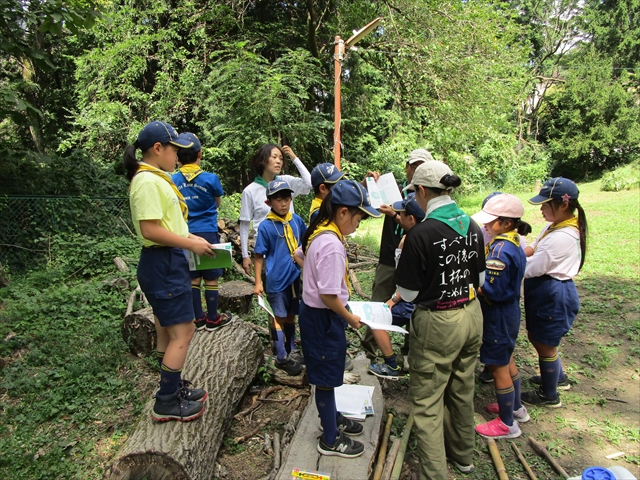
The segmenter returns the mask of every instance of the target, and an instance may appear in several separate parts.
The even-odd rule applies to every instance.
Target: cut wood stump
[[[156,348],[157,338],[155,327],[153,311],[150,306],[134,312],[130,312],[126,314],[121,327],[121,331],[123,339],[128,346],[131,353],[140,356],[150,356]]]
[[[219,284],[219,312],[229,311],[237,315],[241,315],[249,313],[251,309],[253,297],[254,285],[244,281],[231,281]]]
[[[150,415],[155,400],[148,401],[137,424],[113,462],[105,469],[104,480],[134,480],[151,479],[174,480],[196,480],[212,478],[215,468],[215,460],[225,432],[237,406],[255,376],[263,355],[263,349],[256,333],[235,315],[231,324],[213,332],[196,332],[190,346],[182,376],[208,391],[209,399],[205,404],[205,413],[201,418],[186,424],[175,422],[158,423],[152,421]]]
[[[368,359],[354,360],[354,373],[359,374],[361,378],[360,385],[374,385],[373,403],[375,415],[367,418],[363,425],[363,433],[353,439],[363,443],[365,447],[364,453],[359,457],[352,459],[320,455],[317,449],[318,436],[322,433],[314,398],[310,398],[287,452],[281,462],[282,466],[276,480],[290,480],[293,468],[321,471],[330,475],[331,480],[367,480],[370,476],[377,449],[381,422],[384,416],[384,401],[380,385],[376,377],[367,373],[366,367],[369,363]]]

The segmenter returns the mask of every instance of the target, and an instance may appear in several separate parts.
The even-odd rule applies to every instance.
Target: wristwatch
[[[391,298],[392,301],[396,304],[400,303],[399,302],[399,300],[396,293],[394,291],[394,293]]]

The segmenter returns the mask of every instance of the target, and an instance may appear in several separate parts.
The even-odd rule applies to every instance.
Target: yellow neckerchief
[[[513,230],[495,236],[485,247],[485,255],[487,258],[490,252],[490,248],[493,243],[497,241],[504,240],[508,241],[512,243],[518,247],[520,247],[520,237],[517,231]]]
[[[184,198],[171,178],[168,174],[161,170],[145,163],[140,162],[136,174],[139,174],[141,172],[149,172],[158,176],[164,180],[169,183],[172,189],[176,195],[179,201],[185,223],[188,219],[188,207]]]
[[[293,220],[293,215],[290,211],[283,217],[276,214],[272,211],[267,214],[266,219],[282,223],[283,225],[284,236],[289,250],[293,258],[294,254],[298,247],[298,242],[295,236],[291,227],[291,223]]]
[[[540,238],[536,244],[536,250],[537,247],[545,236],[554,231],[567,227],[573,228],[579,232],[579,228],[577,218],[574,216],[566,220],[560,222],[552,223],[543,234]]]
[[[315,197],[312,201],[310,208],[310,218],[320,207],[323,199],[318,197]]]
[[[179,170],[183,175],[188,182],[190,182],[194,179],[200,174],[204,172],[200,167],[200,166],[195,163],[186,164],[179,168]]]
[[[331,233],[337,236],[340,241],[345,247],[345,273],[344,277],[348,290],[349,294],[351,294],[351,284],[348,273],[349,272],[348,261],[348,257],[346,249],[346,240],[344,236],[339,229],[335,223],[331,222],[332,223],[323,223],[317,226],[315,231],[310,236],[308,240],[307,247],[307,252],[313,240],[317,238],[320,234]]]

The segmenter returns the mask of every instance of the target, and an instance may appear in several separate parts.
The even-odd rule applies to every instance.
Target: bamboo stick
[[[401,438],[395,438],[392,443],[392,445],[385,461],[383,471],[381,476],[381,480],[390,480],[391,475],[394,463],[400,447]]]
[[[530,479],[531,480],[537,480],[537,478],[528,464],[522,453],[520,451],[516,444],[512,442],[511,445],[521,463],[522,463]]]
[[[486,438],[486,442],[488,446],[499,480],[508,480],[508,476],[506,470],[496,443],[494,439],[490,438]]]
[[[531,437],[528,438],[529,442],[536,453],[546,459],[559,474],[563,475],[566,480],[569,476],[566,472],[555,459],[553,459],[545,447],[541,444]]]
[[[405,455],[408,442],[413,425],[414,421],[412,414],[410,414],[404,429],[400,445],[398,454],[396,457],[395,461],[391,475],[390,480],[399,480]]]
[[[387,419],[383,435],[381,446],[378,455],[377,463],[373,478],[373,480],[380,480],[380,479],[384,465],[387,448],[388,441],[390,434],[393,417],[393,414],[389,413]]]

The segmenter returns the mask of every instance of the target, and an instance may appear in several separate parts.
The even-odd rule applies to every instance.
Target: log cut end
[[[162,452],[156,452],[149,451],[126,455],[119,458],[106,470],[103,478],[106,480],[140,480],[147,479],[170,480],[191,480],[191,478],[184,468],[170,456]]]

